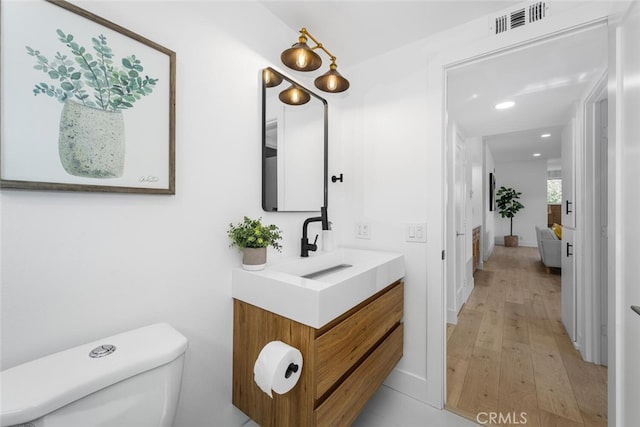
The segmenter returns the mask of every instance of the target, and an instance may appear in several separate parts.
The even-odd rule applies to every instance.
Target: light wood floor
[[[607,368],[584,362],[570,341],[560,318],[560,273],[546,273],[540,260],[537,248],[508,248],[497,246],[483,269],[475,272],[475,288],[459,315],[457,325],[448,325],[447,346],[447,409],[474,420],[479,412],[511,414],[512,425],[538,426],[542,427],[607,426]],[[526,412],[526,425],[519,415]],[[480,421],[487,419],[484,413]]]

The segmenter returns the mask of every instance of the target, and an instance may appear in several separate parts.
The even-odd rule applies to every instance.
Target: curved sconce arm
[[[329,56],[331,60],[334,64],[337,58],[329,51],[325,48],[323,44],[316,39],[313,35],[309,33],[305,27],[303,27],[299,32],[304,36],[310,38],[315,44],[316,45],[310,48],[313,50],[318,48],[321,49]]]

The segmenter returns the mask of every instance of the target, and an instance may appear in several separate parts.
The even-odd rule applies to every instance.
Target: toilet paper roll
[[[279,394],[283,394],[291,390],[296,384],[301,374],[303,363],[302,353],[297,349],[281,341],[272,341],[265,345],[260,352],[258,357],[254,365],[254,380],[261,390],[271,397],[273,391]]]

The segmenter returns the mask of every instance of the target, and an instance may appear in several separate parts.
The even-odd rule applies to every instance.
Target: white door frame
[[[437,292],[432,292],[427,304],[429,319],[440,320],[435,322],[428,322],[427,339],[428,346],[433,343],[435,348],[442,351],[434,351],[429,353],[427,359],[427,377],[430,377],[427,402],[434,406],[442,408],[446,400],[446,310],[439,309],[429,313],[434,306],[434,302],[440,300],[442,303],[441,307],[446,307],[446,296],[447,272],[451,270],[451,262],[455,263],[453,248],[447,247],[447,237],[456,231],[447,213],[447,190],[452,184],[447,170],[451,169],[450,158],[445,154],[453,152],[453,148],[449,145],[453,139],[446,136],[449,129],[447,107],[447,75],[450,70],[503,54],[526,48],[558,38],[566,36],[607,22],[607,17],[601,17],[585,22],[577,23],[573,26],[559,28],[555,31],[536,37],[511,43],[507,43],[503,46],[487,50],[482,54],[473,53],[466,55],[457,50],[450,58],[440,58],[429,66],[428,78],[442,81],[441,114],[436,117],[439,121],[438,127],[441,131],[443,170],[443,204],[442,219],[444,224],[442,238],[444,253],[451,254],[445,257],[441,272],[442,276],[441,287]]]
[[[483,37],[481,32],[487,21],[486,17],[468,25],[455,28],[455,33],[446,31],[442,37],[431,38],[421,51],[426,61],[425,77],[427,98],[425,108],[428,113],[425,119],[425,143],[431,145],[430,154],[425,160],[425,165],[432,173],[425,186],[439,188],[441,192],[439,205],[430,205],[427,210],[427,221],[431,224],[426,259],[428,265],[425,301],[426,311],[426,390],[415,397],[437,408],[444,408],[446,380],[446,261],[449,257],[446,235],[448,224],[446,219],[447,187],[445,150],[446,146],[446,70],[460,63],[561,35],[594,22],[608,21],[613,23],[610,28],[615,28],[616,23],[629,8],[629,4],[622,2],[593,2],[577,4],[566,2],[556,2],[554,16],[533,25],[502,34],[498,37],[487,34]],[[611,361],[618,343],[614,334],[615,313],[611,305],[618,295],[610,286],[609,299],[609,404],[616,403],[615,363]],[[617,82],[610,75],[609,112],[609,122],[613,124],[615,110],[612,114]],[[610,38],[610,49],[609,72],[615,69],[615,55],[610,54],[617,46],[615,39]],[[614,212],[609,215],[609,248],[617,243],[613,237]],[[616,149],[615,135],[610,124],[609,140],[610,152]],[[610,200],[615,189],[614,180],[609,179]],[[615,418],[617,408],[609,408],[610,421]],[[609,250],[609,266],[615,265],[614,254]],[[609,268],[610,281],[615,276],[614,268]],[[610,173],[615,170],[611,163],[614,156],[609,156]],[[617,203],[617,196],[613,201]]]
[[[607,74],[605,73],[584,101],[584,161],[583,176],[578,178],[584,181],[583,189],[590,188],[594,191],[584,191],[584,226],[583,245],[584,273],[583,277],[584,289],[583,301],[578,301],[578,308],[585,312],[584,333],[584,342],[580,346],[583,358],[587,361],[599,364],[603,363],[601,355],[601,325],[607,325],[606,312],[600,305],[603,287],[606,290],[607,284],[600,281],[602,269],[601,261],[609,248],[601,247],[601,233],[606,231],[601,228],[600,208],[602,203],[599,192],[601,178],[600,155],[601,141],[599,109],[599,102],[607,98]]]

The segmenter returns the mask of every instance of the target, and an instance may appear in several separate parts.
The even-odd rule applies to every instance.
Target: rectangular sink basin
[[[403,255],[399,253],[347,248],[339,248],[332,252],[312,254],[307,258],[296,257],[283,260],[260,271],[249,271],[238,268],[234,269],[232,275],[232,297],[315,328],[320,328],[342,314],[404,276],[405,272]]]
[[[329,267],[310,273],[304,275],[301,277],[311,279],[335,272],[339,271],[346,268],[352,267],[352,265],[350,264],[341,264]]]

